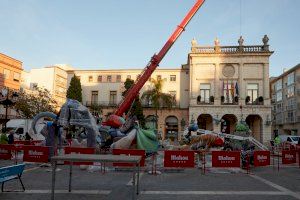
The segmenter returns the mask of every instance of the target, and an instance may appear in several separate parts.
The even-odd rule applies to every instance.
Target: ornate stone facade
[[[262,142],[268,142],[271,138],[271,128],[270,123],[271,111],[269,85],[269,57],[274,52],[268,51],[268,39],[266,35],[263,40],[264,45],[246,46],[243,45],[244,40],[241,36],[238,42],[240,46],[219,46],[219,40],[214,46],[208,47],[201,47],[194,39],[192,49],[188,56],[188,62],[187,66],[189,70],[190,78],[189,119],[193,118],[198,121],[198,125],[202,128],[210,129],[218,132],[222,131],[228,133],[233,133],[236,122],[244,121],[249,125],[253,133],[254,137]]]

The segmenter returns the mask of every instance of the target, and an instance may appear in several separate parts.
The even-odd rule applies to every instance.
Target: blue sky
[[[1,23],[0,40],[0,52],[21,60],[25,70],[61,63],[69,64],[79,69],[107,69],[130,68],[143,68],[154,53],[158,52],[174,29],[180,22],[195,1],[190,0],[61,0],[0,0],[1,7],[0,18]],[[221,45],[236,45],[241,31],[246,45],[262,44],[261,40],[264,34],[268,35],[271,50],[275,51],[270,60],[270,76],[279,75],[283,69],[293,67],[300,62],[300,0],[206,0],[185,31],[169,52],[160,65],[164,68],[178,68],[187,61],[187,55],[190,50],[191,40],[195,37],[200,45],[212,45],[215,37],[219,38]]]

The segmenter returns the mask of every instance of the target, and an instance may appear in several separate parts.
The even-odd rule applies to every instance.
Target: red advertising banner
[[[143,167],[145,166],[145,158],[146,154],[145,150],[135,149],[113,149],[113,155],[126,155],[131,156],[129,155],[138,156],[142,156],[141,163],[140,161],[140,166]],[[135,165],[131,163],[130,163],[113,163],[113,166],[126,167],[131,167]]]
[[[23,161],[32,162],[46,163],[48,162],[49,152],[49,147],[41,146],[23,146],[24,151],[23,160]]]
[[[240,167],[240,152],[238,151],[212,151],[212,167]]]
[[[66,147],[64,148],[65,154],[95,154],[95,148],[89,148],[73,147]],[[75,162],[72,164],[77,165],[93,165],[93,162]],[[64,162],[64,164],[69,164],[69,162]]]
[[[14,145],[2,144],[0,146],[0,161],[1,159],[4,160],[10,160],[12,156],[12,152],[14,149]]]
[[[266,166],[270,165],[270,151],[254,151],[254,165],[255,167],[260,166]]]
[[[291,164],[296,163],[296,155],[297,151],[295,150],[283,150],[282,153],[282,164]]]
[[[179,151],[168,150],[164,151],[164,167],[168,167],[183,168],[194,168],[195,164],[195,157],[194,159],[195,152],[193,151]]]

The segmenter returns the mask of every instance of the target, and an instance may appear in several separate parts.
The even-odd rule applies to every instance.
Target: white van
[[[281,143],[285,142],[289,142],[293,144],[298,144],[298,142],[300,138],[300,136],[285,135],[279,135],[279,136]]]
[[[32,120],[33,119],[12,119],[8,121],[6,125],[7,126],[7,130],[13,130],[15,139],[18,140],[25,140],[25,135],[27,131],[33,140],[43,140],[45,139],[43,135],[39,134],[43,127],[44,127],[44,123],[38,124],[37,123],[36,127],[38,134],[33,134],[33,132],[31,128]]]

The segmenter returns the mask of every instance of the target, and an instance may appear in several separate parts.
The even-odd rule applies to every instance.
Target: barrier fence
[[[176,169],[195,168],[197,155],[200,161],[201,159],[202,170],[205,174],[207,166],[207,154],[211,155],[211,168],[237,168],[241,167],[241,151],[213,151],[209,152],[205,151],[191,151],[169,150],[163,150],[163,168],[167,169],[170,168]],[[46,163],[50,161],[50,147],[34,145],[35,144],[40,144],[42,141],[30,141],[30,145],[26,145],[27,143],[19,141],[15,144],[11,145],[0,145],[0,160],[9,160],[13,159],[13,154],[17,163],[17,158],[18,152],[23,151],[23,162],[29,162]],[[278,171],[280,164],[285,165],[296,164],[298,159],[300,169],[300,146],[298,145],[295,149],[275,151],[254,151],[252,155],[247,154],[245,159],[243,161],[248,173],[250,172],[250,159],[253,160],[253,166],[258,167],[271,166],[271,156],[273,159],[273,166],[275,167],[276,163],[275,159],[277,158]],[[146,154],[146,150],[126,149],[113,149],[111,154],[118,155],[138,155],[142,156],[141,167],[145,167]],[[65,154],[75,153],[86,154],[95,154],[95,148],[68,147],[68,146],[63,148]],[[152,154],[152,173],[156,175],[156,154]],[[132,164],[128,163],[113,163],[113,167],[132,167]],[[89,162],[76,162],[71,165],[92,165],[95,163]],[[71,163],[65,162],[66,165]]]

